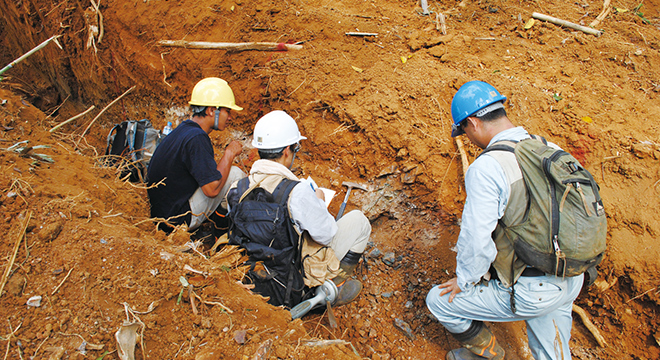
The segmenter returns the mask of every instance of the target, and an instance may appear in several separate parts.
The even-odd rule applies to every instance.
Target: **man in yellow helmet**
[[[234,159],[242,150],[242,145],[234,140],[226,148],[221,160],[216,163],[212,144],[209,135],[214,130],[224,130],[231,119],[231,110],[239,111],[243,109],[236,105],[233,91],[224,79],[210,77],[200,81],[195,85],[189,102],[193,117],[185,121],[164,138],[153,155],[148,168],[147,179],[149,187],[148,194],[151,206],[151,217],[166,218],[171,225],[187,224],[190,231],[197,229],[220,205],[232,183],[237,180],[246,176],[240,169],[231,165]],[[162,180],[163,184],[154,187]]]

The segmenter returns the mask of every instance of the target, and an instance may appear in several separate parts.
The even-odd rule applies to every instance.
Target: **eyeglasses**
[[[464,132],[462,128],[466,124],[466,120],[464,120],[458,124],[452,123],[452,133],[460,132],[461,134]]]
[[[294,148],[293,150],[294,154],[300,151],[301,149],[301,145],[298,143],[296,143]]]

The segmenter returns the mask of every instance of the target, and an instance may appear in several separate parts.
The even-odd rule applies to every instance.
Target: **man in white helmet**
[[[189,102],[193,117],[185,121],[164,138],[156,150],[149,164],[147,178],[149,187],[148,194],[151,206],[151,216],[165,219],[172,225],[188,224],[189,231],[195,230],[216,211],[232,183],[237,180],[246,176],[240,169],[231,165],[234,159],[242,150],[241,144],[236,141],[230,142],[220,160],[216,163],[212,144],[209,135],[214,130],[224,130],[231,119],[231,110],[239,111],[243,109],[236,105],[233,92],[225,80],[211,76],[200,81],[195,85]],[[171,227],[162,227],[163,230],[171,230]],[[154,187],[162,180],[163,184]]]
[[[297,153],[300,149],[300,141],[306,138],[300,134],[296,121],[284,111],[272,111],[261,118],[255,125],[252,144],[257,148],[261,159],[254,163],[247,179],[243,179],[233,186],[227,194],[227,201],[234,228],[229,232],[229,242],[245,247],[254,265],[248,274],[255,286],[255,291],[270,298],[270,304],[293,307],[308,295],[310,289],[323,284],[327,280],[333,281],[339,289],[337,299],[332,305],[341,305],[356,298],[362,287],[360,281],[349,279],[367,245],[372,226],[362,212],[355,210],[350,212],[337,221],[327,210],[322,190],[312,188],[308,181],[298,179],[291,171]],[[252,202],[252,212],[242,216],[250,199],[259,200],[250,194],[261,192],[267,198],[272,195],[274,203],[283,197],[289,214],[283,214],[291,220],[283,222],[294,229],[279,231],[282,236],[272,236],[268,233],[262,233],[262,227],[257,223],[260,211],[258,202]],[[263,269],[256,268],[256,263],[263,264]]]

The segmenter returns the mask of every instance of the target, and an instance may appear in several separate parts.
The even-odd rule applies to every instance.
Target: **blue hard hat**
[[[499,93],[492,85],[482,81],[470,81],[461,86],[452,99],[451,110],[453,120],[451,137],[455,137],[464,133],[460,125],[465,119],[476,114],[476,116],[482,116],[492,111],[503,107],[503,102],[508,99]]]

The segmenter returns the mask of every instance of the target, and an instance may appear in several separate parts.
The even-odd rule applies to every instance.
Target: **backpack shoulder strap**
[[[545,146],[546,145],[548,144],[547,140],[543,137],[538,135],[530,135],[532,139],[538,140],[542,142]]]
[[[119,131],[123,125],[123,123],[121,123],[113,126],[108,135],[106,148],[105,155],[109,155],[110,154],[110,150],[113,144],[116,134],[115,132],[119,132]],[[114,135],[112,134],[115,133]]]
[[[502,140],[504,141],[499,141],[489,146],[480,153],[479,157],[489,152],[494,151],[498,151],[515,152],[515,148],[518,142],[516,141],[506,140]]]
[[[508,140],[503,140],[497,142],[483,150],[479,156],[492,151],[500,151],[515,152],[515,148],[520,141]],[[545,145],[547,145],[547,140],[541,136],[537,135],[530,135],[531,139],[541,141]]]
[[[279,183],[273,192],[273,196],[275,200],[278,204],[285,204],[288,200],[290,194],[293,189],[300,181],[297,181],[285,178]]]
[[[237,183],[237,190],[239,198],[239,203],[243,200],[246,195],[253,190],[253,189],[257,187],[255,186],[250,187],[249,183],[249,179],[250,178],[246,177],[242,179],[240,179]]]

